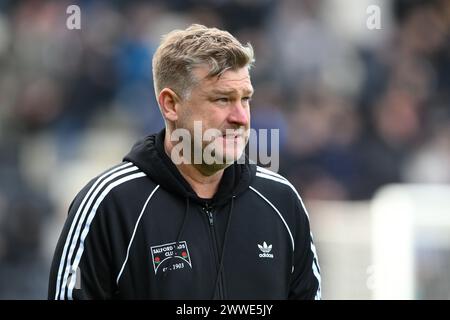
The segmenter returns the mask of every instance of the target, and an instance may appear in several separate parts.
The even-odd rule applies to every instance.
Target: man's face
[[[249,104],[253,91],[248,70],[246,67],[235,70],[227,70],[220,77],[206,78],[209,70],[207,67],[199,67],[193,70],[194,77],[198,80],[198,84],[192,88],[189,96],[180,103],[178,122],[176,121],[176,128],[186,128],[194,139],[194,121],[201,121],[202,132],[202,136],[205,136],[205,132],[209,129],[217,129],[212,138],[207,141],[202,141],[201,150],[193,148],[193,152],[203,152],[207,148],[213,147],[215,151],[215,159],[219,159],[225,165],[219,167],[225,167],[236,160],[242,155],[248,140],[250,124],[250,113]]]

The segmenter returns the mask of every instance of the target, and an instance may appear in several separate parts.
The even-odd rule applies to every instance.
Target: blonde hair
[[[250,68],[254,61],[254,55],[252,46],[248,42],[245,47],[234,37],[228,32],[214,28],[208,28],[202,25],[194,24],[184,30],[174,30],[163,37],[160,45],[154,55],[152,63],[154,85],[156,96],[166,87],[172,89],[184,99],[188,96],[191,88],[199,81],[193,77],[192,70],[196,67],[203,65],[209,65],[210,71],[207,77],[219,76],[228,69],[232,70],[245,67]]]

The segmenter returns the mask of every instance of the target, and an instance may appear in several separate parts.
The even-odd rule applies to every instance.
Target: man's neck
[[[191,186],[192,188],[200,198],[209,199],[213,198],[213,197],[218,190],[220,182],[224,172],[224,169],[219,170],[211,174],[205,174],[202,170],[201,165],[196,166],[192,164],[185,164],[175,164],[180,173]],[[164,149],[167,155],[170,157],[173,146],[167,137],[167,131],[166,133],[166,137],[164,140]]]

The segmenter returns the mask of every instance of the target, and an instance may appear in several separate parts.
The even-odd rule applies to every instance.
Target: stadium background
[[[160,129],[163,125],[154,97],[151,73],[151,58],[161,35],[173,29],[198,23],[227,29],[243,42],[251,42],[256,52],[256,65],[251,74],[256,93],[252,105],[252,124],[254,128],[280,128],[280,170],[300,191],[309,209],[323,275],[323,299],[377,299],[381,298],[450,299],[450,230],[444,221],[450,213],[450,207],[445,205],[450,181],[450,2],[445,0],[428,1],[398,0],[324,0],[318,1],[276,0],[72,1],[10,1],[0,0],[0,299],[46,299],[50,260],[70,202],[78,190],[91,178],[121,159],[138,137]],[[403,214],[421,206],[420,213],[428,216],[427,229],[420,234],[414,224],[407,229],[414,236],[407,243],[414,249],[407,262],[400,253],[388,261],[396,276],[405,274],[403,267],[411,272],[404,291],[390,297],[388,288],[380,289],[376,269],[389,258],[375,254],[386,228],[395,230],[387,246],[396,247],[395,229],[402,224]],[[436,185],[440,193],[419,191],[418,196],[410,197],[407,211],[385,208],[407,193],[411,184],[425,188]],[[66,8],[75,3],[81,8],[81,30],[68,30]],[[381,7],[381,29],[369,30],[366,24],[369,4]],[[385,214],[389,210],[388,226],[375,227],[379,211]],[[438,241],[433,236],[438,227],[445,227]]]

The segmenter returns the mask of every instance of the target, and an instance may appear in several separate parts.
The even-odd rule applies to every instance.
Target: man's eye
[[[222,103],[226,103],[230,100],[227,98],[219,98],[214,101],[216,101]]]
[[[247,102],[250,102],[251,101],[251,97],[244,97],[241,99]]]

